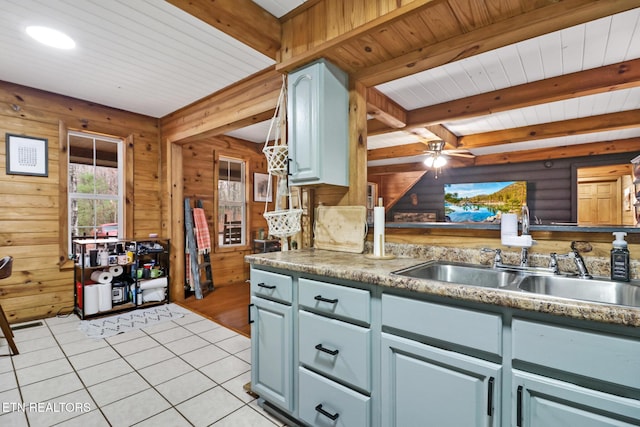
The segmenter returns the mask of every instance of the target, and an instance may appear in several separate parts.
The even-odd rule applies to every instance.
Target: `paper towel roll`
[[[112,309],[112,287],[110,282],[108,283],[104,283],[95,285],[98,289],[98,311],[107,311]]]
[[[167,277],[162,277],[154,279],[141,281],[139,285],[140,290],[151,289],[156,289],[158,288],[167,287],[168,282],[167,281]]]
[[[518,222],[516,214],[502,214],[501,219],[501,237],[510,236],[517,236],[518,230]]]
[[[98,270],[91,273],[91,280],[95,282],[103,284],[106,283],[110,283],[113,277],[109,272],[105,271]]]
[[[114,277],[120,276],[123,272],[124,270],[122,266],[118,265],[114,266],[111,266],[108,270],[109,273]]]
[[[385,255],[384,247],[385,237],[385,211],[383,206],[374,207],[374,229],[373,250],[374,256],[381,257]]]
[[[90,315],[98,313],[99,309],[99,285],[88,285],[84,287],[83,293],[84,297],[84,315]]]
[[[156,289],[146,289],[142,291],[142,298],[143,302],[162,301],[165,299],[165,292],[164,288],[158,288]]]

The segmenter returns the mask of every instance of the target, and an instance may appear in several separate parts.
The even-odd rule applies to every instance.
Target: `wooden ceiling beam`
[[[640,59],[629,61],[569,74],[503,89],[413,110],[408,111],[408,126],[422,126],[486,115],[509,110],[601,93],[640,86]]]
[[[539,149],[478,156],[475,159],[475,166],[516,163],[528,162],[587,156],[613,154],[640,151],[640,137],[611,141],[596,142],[576,145],[569,145]]]
[[[281,36],[282,30],[280,21],[275,17],[252,1],[248,0],[166,0],[171,4],[225,33],[270,58],[277,60],[281,44]]]
[[[429,171],[433,169],[425,165],[421,160],[420,162],[407,163],[378,166],[372,166],[367,168],[368,175],[381,175],[403,172],[425,171]],[[443,169],[448,168],[467,167],[474,166],[474,159],[451,157],[447,156],[447,165]]]
[[[394,101],[375,88],[368,88],[366,93],[367,113],[373,118],[383,123],[391,128],[402,128],[406,126],[407,114],[406,110]]]
[[[457,136],[443,125],[438,124],[436,125],[426,125],[425,128],[432,133],[441,139],[445,142],[445,149],[455,149],[459,148],[459,137]]]
[[[378,160],[382,160],[391,158],[406,157],[426,154],[425,152],[428,148],[424,143],[418,142],[417,143],[398,145],[376,149],[368,150],[367,155],[367,161]]]
[[[280,61],[276,66],[277,71],[288,72],[316,59],[330,56],[331,51],[339,51],[350,42],[363,36],[380,30],[391,24],[431,6],[434,0],[414,0],[406,2],[398,2],[399,6],[390,11],[385,11],[373,2],[358,2],[355,6],[353,1],[341,1],[338,8],[333,1],[320,0],[316,1],[308,1],[310,7],[302,7],[294,13],[283,17],[283,23],[291,27],[289,31],[285,30],[282,47],[284,60]],[[377,16],[352,29],[349,25],[354,18],[347,12],[352,8],[362,6],[374,8],[375,12],[358,10],[365,18],[372,14]],[[312,39],[307,41],[307,48],[299,46],[300,41],[294,37],[302,31],[310,32]],[[318,29],[313,33],[314,25],[325,25],[326,21],[331,23],[331,30],[338,33],[327,38],[327,33]],[[317,16],[312,13],[303,16],[305,10],[312,9],[316,6],[328,12]],[[355,68],[353,64],[335,64],[349,73]],[[315,22],[316,18],[321,23]]]
[[[620,112],[547,123],[470,135],[459,138],[460,147],[466,149],[492,146],[551,138],[600,132],[633,128],[640,126],[640,110],[629,110]]]
[[[422,47],[388,60],[354,71],[351,76],[369,87],[384,83],[442,65],[559,30],[637,7],[640,2],[636,0],[613,0],[596,2],[591,0],[565,0],[527,11],[507,19],[466,32],[434,44]],[[361,32],[350,39],[352,40],[363,35]],[[372,25],[371,31],[378,27]],[[331,56],[328,51],[325,56]]]
[[[160,121],[163,136],[167,141],[181,144],[199,139],[218,135],[247,126],[271,119],[275,108],[282,84],[282,75],[271,68],[258,73],[182,109],[163,117]]]
[[[392,132],[398,131],[399,129],[389,127],[388,125],[382,122],[372,118],[372,119],[367,120],[367,136],[379,135]]]

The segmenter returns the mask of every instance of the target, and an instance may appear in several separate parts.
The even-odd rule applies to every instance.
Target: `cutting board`
[[[361,253],[364,251],[364,243],[366,235],[366,208],[363,206],[318,206],[316,213],[316,217],[314,229],[314,247],[318,249],[322,249],[346,252]]]

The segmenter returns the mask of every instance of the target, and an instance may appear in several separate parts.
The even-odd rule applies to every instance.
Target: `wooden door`
[[[607,181],[585,182],[578,183],[578,221],[579,225],[604,225],[621,224],[621,211],[619,191],[620,184],[618,179],[613,181]]]

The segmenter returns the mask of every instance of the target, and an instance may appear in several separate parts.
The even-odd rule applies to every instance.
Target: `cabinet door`
[[[288,85],[288,142],[290,163],[291,183],[299,185],[316,184],[326,184],[344,186],[349,186],[349,107],[348,78],[346,73],[324,59],[320,59],[289,74]]]
[[[264,399],[286,411],[290,412],[293,407],[292,397],[293,383],[292,342],[293,327],[292,318],[292,307],[290,306],[252,296],[251,301],[254,306],[250,316],[253,322],[251,327],[252,363],[251,381],[253,390]]]
[[[319,163],[320,159],[319,152],[318,122],[319,74],[319,64],[315,64],[290,74],[288,87],[289,129],[289,153],[292,163],[290,167],[293,182],[307,182],[319,180],[320,176]]]
[[[464,355],[440,349],[389,334],[382,333],[382,377],[381,381],[382,413],[382,425],[401,427],[445,426],[450,427],[500,427],[501,369],[499,365]]]
[[[604,393],[572,384],[524,372],[514,371],[512,425],[519,427],[575,427],[636,426],[640,424],[640,401]]]

